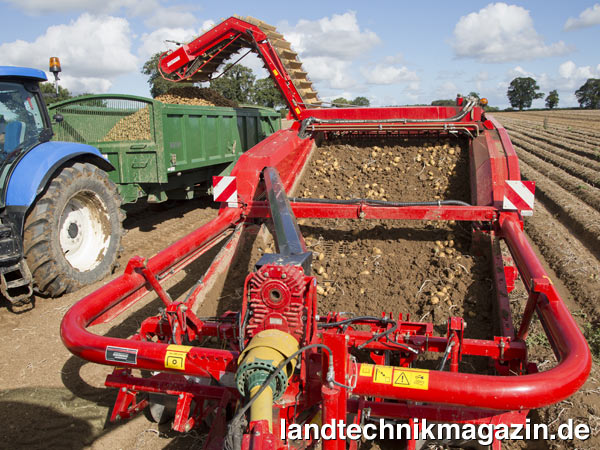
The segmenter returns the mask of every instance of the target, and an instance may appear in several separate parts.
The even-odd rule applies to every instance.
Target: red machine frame
[[[259,271],[274,270],[281,279],[290,267],[304,267],[304,276],[296,284],[306,314],[293,318],[300,321],[299,342],[298,366],[289,372],[289,382],[273,406],[275,420],[251,420],[238,444],[243,448],[284,448],[290,443],[280,440],[279,418],[294,422],[345,420],[349,413],[358,424],[376,416],[413,423],[415,418],[454,423],[524,423],[528,410],[555,403],[578,391],[591,369],[591,356],[585,340],[525,236],[520,211],[506,211],[502,206],[506,180],[520,180],[517,156],[503,127],[475,105],[462,116],[460,107],[301,109],[293,128],[277,132],[241,156],[231,173],[237,180],[239,207],[223,207],[215,218],[148,260],[136,257],[129,262],[124,274],[82,299],[67,312],[61,326],[62,339],[71,352],[87,360],[116,367],[105,384],[119,389],[111,420],[126,419],[148,405],[147,394],[161,393],[176,399],[173,429],[187,432],[209,415],[213,418],[205,449],[223,448],[231,412],[248,401],[229,380],[243,369],[243,348],[252,337],[235,311],[213,319],[201,319],[192,312],[197,300],[233,262],[242,233],[258,221],[279,221],[280,229],[276,236],[281,256],[298,262],[277,265],[270,261],[247,277],[243,302],[252,296],[249,285]],[[496,289],[495,310],[500,333],[492,340],[464,339],[465,322],[459,317],[449,317],[446,336],[434,336],[432,323],[416,322],[396,311],[383,313],[381,318],[351,319],[332,311],[318,311],[316,280],[299,258],[307,252],[295,218],[337,218],[407,220],[449,220],[478,222],[482,224],[473,236],[482,248],[489,250]],[[351,204],[286,198],[306,163],[317,138],[346,137],[453,136],[460,134],[468,136],[473,206],[440,204],[398,206],[358,202]],[[152,291],[165,303],[163,313],[145,320],[134,338],[126,339],[96,335],[87,328],[113,319]],[[218,244],[223,245],[213,263],[184,301],[173,301],[163,287],[165,281]],[[528,361],[525,341],[534,312],[539,317],[559,363],[543,373]],[[522,321],[515,331],[508,296],[518,272],[529,294]],[[467,354],[492,359],[497,375],[483,375],[460,372],[460,360]],[[423,370],[412,367],[416,353],[433,352],[443,354],[449,370]],[[394,382],[381,382],[377,377],[412,372],[426,378],[426,388],[397,386]],[[199,339],[210,336],[228,343],[228,350],[198,346]],[[368,351],[373,363],[355,362],[349,351],[358,347]],[[344,440],[323,441],[324,450],[346,448]],[[500,252],[499,241],[505,240],[513,259],[508,262]],[[133,368],[159,372],[148,379],[133,374]],[[170,55],[197,54],[192,45]],[[386,354],[399,358],[397,365],[386,365]],[[359,331],[355,325],[370,325],[370,331]],[[410,439],[407,448],[416,449],[415,439]],[[500,441],[495,440],[492,448],[500,448]],[[272,326],[284,333],[284,325]],[[262,45],[257,29],[253,34]],[[296,249],[288,254],[280,248]],[[228,19],[227,27],[238,20]],[[273,376],[283,371],[279,366]]]

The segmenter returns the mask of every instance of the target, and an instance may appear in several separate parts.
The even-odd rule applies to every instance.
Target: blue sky
[[[0,14],[4,21],[0,33],[0,65],[24,65],[47,70],[49,56],[60,56],[63,65],[62,84],[74,92],[107,92],[149,95],[146,79],[138,70],[152,53],[170,48],[164,40],[188,41],[219,21],[232,15],[251,15],[278,27],[298,53],[321,98],[367,96],[374,105],[428,104],[433,100],[476,91],[489,98],[491,105],[507,107],[506,90],[511,80],[518,76],[534,76],[544,93],[557,88],[561,106],[577,106],[573,92],[589,78],[600,78],[600,4],[592,1],[453,2],[443,1],[417,2],[314,1],[292,2],[186,2],[159,0],[0,0]],[[255,69],[259,76],[266,76],[256,58],[246,58],[243,63]],[[537,100],[533,106],[543,107],[543,100]]]

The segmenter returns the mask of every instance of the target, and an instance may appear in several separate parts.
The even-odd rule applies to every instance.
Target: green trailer
[[[63,118],[54,128],[54,140],[83,143],[96,147],[116,169],[109,173],[109,177],[118,187],[123,203],[133,202],[146,195],[149,202],[160,202],[169,199],[179,199],[192,198],[199,187],[206,192],[213,175],[227,174],[240,154],[252,147],[269,135],[281,128],[280,114],[272,109],[256,107],[241,107],[237,108],[170,104],[143,97],[110,94],[84,96],[57,103],[49,107],[51,117],[58,113]]]

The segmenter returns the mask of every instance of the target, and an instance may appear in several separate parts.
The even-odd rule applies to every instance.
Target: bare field
[[[598,359],[600,352],[600,226],[600,111],[590,111],[541,111],[501,113],[493,114],[508,131],[519,158],[522,178],[536,181],[536,204],[533,217],[525,219],[525,229],[530,239],[537,247],[543,259],[565,290],[563,294],[577,322],[586,336],[594,354],[594,362],[591,376],[583,388],[569,399],[555,405],[534,412],[540,420],[555,425],[570,418],[590,424],[594,434],[590,440],[580,443],[548,443],[550,448],[598,448],[600,444],[600,386],[598,380]],[[542,363],[555,360],[547,342],[540,338],[535,357]]]
[[[87,363],[72,356],[59,340],[59,323],[66,310],[82,296],[98,288],[102,282],[78,292],[55,299],[37,298],[34,310],[18,314],[11,313],[4,304],[0,305],[0,419],[4,425],[0,448],[185,449],[202,447],[201,434],[194,431],[184,435],[170,431],[168,426],[148,422],[144,416],[113,425],[105,424],[116,393],[102,385],[111,368]],[[468,231],[455,224],[446,226],[422,223],[392,228],[376,221],[359,228],[352,223],[333,220],[319,221],[304,220],[300,224],[310,246],[325,257],[314,264],[325,293],[321,298],[321,311],[339,310],[377,313],[390,308],[384,299],[394,296],[415,298],[416,302],[402,304],[415,318],[433,322],[440,327],[451,312],[470,318],[481,317],[480,325],[468,328],[473,337],[485,337],[491,315],[484,305],[469,299],[489,290],[490,279],[483,269],[485,263],[469,254]],[[526,231],[597,355],[600,344],[600,111],[554,111],[493,114],[508,130],[520,159],[522,178],[536,180],[536,204],[534,216],[525,220]],[[420,199],[424,191],[428,197],[468,199],[468,187],[461,185],[465,178],[464,149],[450,141],[455,156],[442,160],[444,153],[433,145],[426,145],[420,150],[406,146],[352,147],[338,145],[322,148],[311,160],[312,168],[299,185],[297,195],[334,197],[409,198]],[[194,201],[150,209],[138,207],[127,217],[121,273],[128,258],[136,254],[149,257],[215,216],[217,211],[210,201]],[[594,435],[587,442],[532,442],[510,443],[506,448],[600,448],[600,372],[595,362],[590,378],[580,391],[562,403],[530,412],[531,421],[550,423],[553,431],[567,419],[590,424]],[[143,318],[155,314],[160,303],[150,298],[121,320],[95,331],[123,337],[134,333]],[[539,323],[534,323],[529,343],[529,357],[544,371],[557,364]],[[516,309],[526,300],[523,285],[518,285],[511,299]],[[452,294],[433,303],[431,298],[445,287]],[[435,170],[420,164],[427,158],[436,159]],[[169,290],[174,299],[185,289],[177,285]],[[405,258],[395,267],[389,257],[394,254]],[[439,285],[426,280],[440,279],[440,272],[447,277]],[[186,276],[184,272],[169,283],[169,287]],[[374,175],[388,182],[373,185]],[[202,270],[200,266],[188,268],[187,273]],[[368,301],[360,303],[355,300],[363,294]],[[367,285],[359,278],[378,280]],[[404,186],[395,186],[400,179]]]

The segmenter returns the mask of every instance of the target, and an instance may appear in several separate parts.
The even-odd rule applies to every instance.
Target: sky
[[[436,99],[448,99],[474,91],[489,99],[490,106],[509,107],[506,91],[511,80],[523,76],[533,76],[546,96],[553,88],[559,92],[559,107],[579,106],[573,93],[589,78],[600,78],[600,4],[592,1],[530,1],[485,3],[468,0],[458,1],[396,2],[343,0],[288,2],[260,1],[196,2],[157,0],[0,0],[0,17],[4,18],[0,32],[0,64],[33,67],[47,71],[49,57],[58,55],[62,64],[61,85],[74,93],[118,93],[149,96],[147,77],[139,72],[144,62],[154,53],[174,48],[168,41],[187,42],[231,15],[256,17],[274,26],[291,42],[321,99],[367,97],[373,106],[427,104]],[[241,62],[252,68],[259,78],[267,76],[260,61],[251,54]],[[544,107],[544,99],[533,102],[533,107]]]

